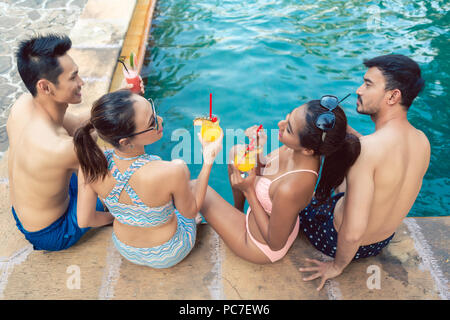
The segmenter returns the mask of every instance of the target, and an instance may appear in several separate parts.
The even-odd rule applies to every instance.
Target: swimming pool
[[[408,216],[447,216],[450,208],[449,120],[450,116],[448,96],[450,76],[449,30],[450,20],[449,12],[450,4],[444,0],[428,1],[399,0],[391,1],[374,1],[362,6],[358,1],[329,0],[325,1],[265,1],[261,0],[247,1],[228,0],[224,1],[201,0],[193,2],[188,1],[164,0],[157,3],[142,75],[146,83],[146,96],[154,98],[159,113],[164,119],[164,137],[157,143],[146,148],[147,152],[157,154],[166,160],[171,160],[173,150],[180,142],[176,136],[172,137],[174,130],[182,128],[191,132],[193,147],[195,135],[192,120],[197,115],[206,115],[209,110],[209,93],[213,93],[213,112],[219,115],[222,128],[243,129],[255,124],[263,124],[265,129],[277,129],[277,122],[295,107],[326,94],[332,94],[342,97],[348,93],[353,93],[342,105],[348,117],[350,125],[363,134],[373,133],[374,127],[368,116],[360,115],[356,112],[356,91],[366,70],[362,63],[364,59],[388,53],[404,54],[419,62],[426,82],[426,88],[413,103],[408,116],[413,125],[426,133],[432,146],[431,163],[418,198]],[[209,184],[232,203],[232,197],[225,164],[215,164]],[[202,167],[198,164],[189,164],[192,177],[196,177]],[[194,160],[194,154],[182,155]],[[224,140],[224,146],[234,144]]]

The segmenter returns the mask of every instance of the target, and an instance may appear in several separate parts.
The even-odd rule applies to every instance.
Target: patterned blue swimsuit
[[[136,193],[131,187],[128,182],[134,172],[144,165],[151,161],[157,160],[161,160],[159,157],[146,154],[139,156],[122,175],[118,169],[113,159],[115,155],[113,150],[108,150],[104,152],[108,162],[108,168],[117,182],[111,193],[103,200],[110,212],[120,223],[133,226],[144,227],[153,227],[165,224],[175,215],[177,219],[177,229],[173,237],[165,243],[155,247],[147,248],[138,248],[127,245],[119,240],[113,231],[112,237],[114,244],[123,257],[136,264],[143,265],[155,268],[168,268],[173,266],[178,263],[186,257],[192,249],[195,243],[196,235],[196,226],[195,219],[188,219],[181,215],[175,207],[172,200],[163,206],[150,208],[141,201]],[[126,191],[130,197],[133,203],[132,205],[118,202],[122,190]]]

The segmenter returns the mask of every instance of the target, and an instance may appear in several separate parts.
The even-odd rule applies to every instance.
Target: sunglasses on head
[[[125,137],[123,138],[127,138],[135,136],[152,130],[158,130],[159,128],[158,119],[155,108],[153,100],[150,98],[146,99],[149,101],[152,108],[154,120],[154,124],[149,127],[148,129],[138,132],[132,134]]]
[[[325,95],[321,97],[320,101],[320,105],[329,110],[326,112],[321,114],[316,118],[315,123],[316,127],[323,131],[322,138],[322,143],[325,138],[326,132],[334,128],[336,120],[335,114],[332,111],[344,100],[351,95],[350,93],[346,96],[340,100],[335,96],[331,95]]]

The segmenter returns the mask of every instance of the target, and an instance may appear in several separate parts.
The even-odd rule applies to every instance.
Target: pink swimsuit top
[[[247,233],[251,239],[255,244],[271,261],[271,262],[275,262],[283,258],[295,240],[298,234],[299,230],[299,218],[297,217],[296,224],[287,241],[284,247],[277,251],[273,251],[269,246],[258,241],[252,236],[250,231],[248,227],[248,219],[251,208],[249,207],[247,211],[246,220]],[[318,173],[312,170],[302,169],[298,169],[300,170],[295,170],[285,173],[273,180],[263,177],[260,178],[256,184],[255,189],[257,198],[266,212],[270,215],[272,211],[272,200],[270,199],[269,190],[272,183],[276,181],[289,174],[299,172],[309,172],[315,174],[318,178]]]
[[[269,215],[272,211],[272,202],[270,198],[269,191],[271,184],[276,181],[289,174],[299,172],[310,172],[318,176],[317,172],[316,172],[312,170],[302,169],[298,169],[300,170],[295,170],[287,172],[273,180],[267,179],[269,178],[262,177],[259,179],[255,187],[256,194],[259,201],[267,213],[268,211]]]

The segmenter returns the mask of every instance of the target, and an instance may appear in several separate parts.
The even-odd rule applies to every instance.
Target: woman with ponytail
[[[303,230],[303,224],[308,223],[308,217],[299,216],[299,212],[309,205],[315,192],[317,203],[323,203],[330,197],[334,189],[341,184],[350,167],[358,157],[360,150],[359,140],[354,136],[347,134],[347,121],[344,111],[338,106],[339,100],[332,96],[325,96],[320,100],[313,100],[295,109],[279,122],[279,140],[283,145],[263,159],[258,157],[257,169],[253,169],[247,178],[243,178],[232,162],[229,166],[229,174],[235,206],[229,204],[211,188],[209,188],[201,212],[207,221],[223,239],[226,244],[239,256],[248,261],[261,264],[275,262],[283,258],[297,237],[299,230]],[[262,147],[267,139],[263,131],[260,131],[257,136],[259,147]],[[256,126],[247,129],[246,134],[251,137],[256,135]],[[241,146],[237,146],[231,150],[230,159],[234,159],[234,155]],[[249,205],[247,214],[242,213],[246,199]]]
[[[220,152],[222,145],[222,138],[210,143],[202,142],[204,162],[201,172],[195,182],[190,181],[190,173],[185,163],[175,160],[170,162],[161,160],[158,156],[146,154],[144,147],[159,140],[163,133],[163,119],[157,115],[152,101],[126,90],[121,90],[104,95],[94,103],[89,122],[83,127],[77,130],[74,136],[75,148],[80,163],[78,221],[80,225],[90,226],[94,215],[94,206],[97,195],[102,199],[114,218],[112,239],[117,249],[125,258],[134,263],[155,268],[167,268],[176,264],[186,257],[193,248],[196,237],[196,224],[195,219],[204,199],[210,173],[215,156]],[[103,152],[90,135],[93,130],[114,148]]]

